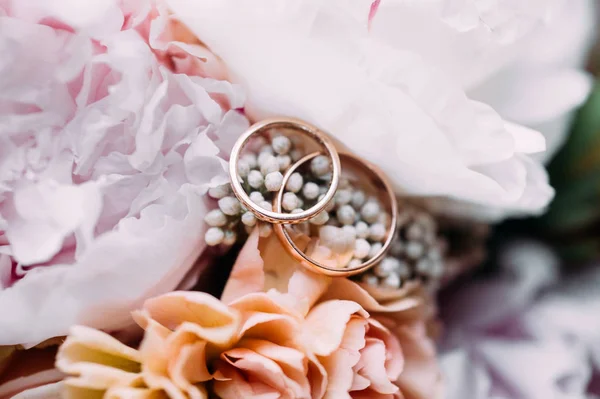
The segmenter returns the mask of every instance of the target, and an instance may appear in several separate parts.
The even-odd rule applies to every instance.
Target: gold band
[[[232,150],[229,163],[229,173],[233,192],[240,202],[259,219],[274,224],[294,224],[303,222],[313,217],[323,210],[333,198],[337,190],[341,171],[340,159],[335,146],[328,136],[316,127],[298,119],[288,118],[274,118],[264,120],[253,125],[238,139]],[[272,128],[286,128],[298,131],[309,136],[325,149],[324,153],[331,160],[332,174],[330,186],[322,199],[309,209],[298,213],[284,213],[280,210],[276,211],[268,210],[253,202],[242,186],[241,179],[237,169],[237,165],[243,148],[253,135]],[[287,179],[284,183],[280,191],[283,192]]]
[[[390,183],[382,172],[375,166],[349,153],[339,153],[343,162],[349,162],[361,166],[361,170],[367,171],[376,181],[378,187],[386,193],[388,197],[391,217],[388,229],[386,240],[376,255],[355,267],[350,269],[346,268],[333,268],[322,264],[310,258],[302,251],[297,246],[290,237],[288,231],[280,224],[274,225],[274,230],[287,252],[296,260],[305,267],[315,272],[329,276],[342,277],[350,276],[361,273],[375,265],[385,256],[394,238],[397,226],[398,210],[397,200],[393,189]],[[320,154],[317,152],[305,156],[290,167],[284,176],[282,189],[277,194],[274,205],[276,212],[282,212],[282,201],[285,185],[293,172],[301,166]]]

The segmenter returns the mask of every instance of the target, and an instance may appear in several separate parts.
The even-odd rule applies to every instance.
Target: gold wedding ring
[[[342,163],[350,163],[356,166],[360,166],[362,170],[370,175],[372,183],[381,191],[385,192],[387,199],[387,205],[391,216],[388,227],[386,239],[380,250],[376,254],[359,265],[352,268],[336,268],[325,265],[311,258],[299,248],[290,236],[288,231],[284,225],[279,224],[274,226],[274,230],[287,252],[296,260],[305,267],[315,272],[336,277],[346,277],[362,273],[377,264],[386,254],[394,238],[396,232],[398,215],[398,209],[397,200],[393,189],[390,183],[383,173],[375,166],[363,160],[352,154],[345,152],[339,153]],[[300,167],[319,155],[319,153],[313,153],[305,156],[290,167],[284,176],[283,183],[284,187],[292,174]],[[284,191],[283,186],[275,198],[274,208],[278,212],[282,212],[282,200]]]
[[[253,125],[238,139],[232,150],[229,163],[229,173],[233,192],[240,202],[259,219],[274,224],[294,224],[303,222],[310,219],[322,211],[333,198],[337,190],[341,169],[339,156],[334,144],[327,135],[316,127],[303,121],[292,118],[273,118],[264,120]],[[285,129],[292,129],[308,136],[324,149],[324,154],[330,159],[332,167],[331,174],[331,183],[323,198],[310,208],[298,213],[284,213],[280,210],[276,211],[265,209],[252,201],[242,186],[242,180],[237,168],[239,159],[244,147],[253,136],[274,128]],[[281,191],[286,186],[284,182]]]

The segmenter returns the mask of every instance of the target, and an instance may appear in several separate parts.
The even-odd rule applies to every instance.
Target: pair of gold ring
[[[377,167],[347,151],[338,151],[334,143],[325,132],[306,122],[292,118],[274,118],[261,121],[253,125],[238,139],[233,148],[230,157],[229,171],[233,193],[243,205],[261,221],[271,223],[276,234],[289,254],[302,265],[315,272],[331,276],[349,276],[361,273],[376,265],[386,254],[394,237],[397,223],[397,200],[391,185],[387,178]],[[390,216],[385,240],[378,252],[355,267],[347,268],[335,268],[324,264],[310,257],[300,249],[291,237],[285,226],[306,222],[325,210],[334,199],[342,174],[342,164],[354,166],[370,177],[372,183],[384,197]],[[275,195],[271,211],[253,202],[243,186],[241,177],[238,170],[238,163],[244,148],[253,137],[263,134],[272,129],[281,129],[292,130],[306,136],[318,145],[322,150],[312,152],[295,161],[284,173],[281,187]],[[324,155],[329,159],[331,166],[331,179],[328,189],[313,206],[300,212],[290,213],[283,212],[282,205],[285,187],[293,173],[319,155]]]

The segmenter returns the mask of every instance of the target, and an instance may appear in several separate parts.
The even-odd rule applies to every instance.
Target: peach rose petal
[[[216,345],[225,346],[229,345],[237,332],[240,318],[238,314],[223,303],[209,294],[198,292],[173,292],[145,301],[144,308],[150,317],[169,329],[174,330],[185,322],[185,329],[193,332],[203,339]]]
[[[388,378],[393,381],[398,379],[404,368],[404,358],[401,344],[391,331],[385,327],[373,317],[368,320],[369,328],[368,336],[376,338],[382,341],[387,349],[385,364]]]
[[[341,344],[347,324],[353,314],[357,313],[364,317],[368,317],[368,313],[363,310],[358,303],[350,301],[332,301],[321,303],[314,307],[307,316],[304,322],[303,335],[304,343],[310,351],[319,356],[328,356]]]
[[[394,332],[400,342],[405,358],[405,366],[397,382],[406,398],[407,399],[418,399],[443,398],[443,388],[442,377],[438,367],[435,345],[426,335],[425,326],[421,323],[414,323],[411,325],[404,326],[397,328]]]
[[[186,332],[177,331],[169,337],[169,349],[171,354],[171,358],[168,366],[169,372],[175,383],[181,388],[186,390],[190,389],[189,384],[193,384],[210,380],[212,376],[207,367],[206,358],[206,351],[207,341],[199,341],[196,335]],[[180,355],[176,356],[177,352]]]
[[[164,390],[170,399],[187,399],[185,395],[171,379],[168,373],[168,365],[170,358],[170,354],[168,348],[168,334],[161,325],[151,319],[145,331],[144,339],[140,345],[140,351],[143,360],[142,365],[143,382],[151,389],[156,390]]]
[[[391,313],[402,312],[415,309],[422,304],[422,300],[417,296],[402,297],[392,301],[381,304],[363,288],[358,284],[350,280],[341,278],[334,279],[321,300],[338,299],[353,301],[357,303],[368,312],[380,312]]]
[[[356,366],[359,374],[371,381],[370,388],[378,393],[391,394],[397,392],[399,388],[390,381],[385,365],[386,355],[386,346],[381,340],[372,338],[367,338],[365,347],[361,351],[360,360]]]
[[[282,395],[273,388],[265,384],[258,381],[248,381],[232,366],[227,363],[227,367],[219,367],[221,372],[219,377],[214,383],[214,391],[217,396],[223,399],[238,399],[242,398],[263,399],[280,399]]]
[[[360,390],[367,388],[371,384],[368,380],[360,376],[356,376],[353,368],[359,361],[361,355],[359,351],[365,346],[365,336],[367,325],[365,320],[360,318],[352,318],[347,324],[343,339],[339,349],[330,355],[320,360],[327,371],[328,380],[327,391],[325,395],[326,399],[333,398],[349,397],[351,396],[347,393],[358,385]]]
[[[296,398],[302,398],[299,385],[286,375],[278,363],[271,359],[246,348],[234,348],[223,353],[222,358],[233,366],[242,371],[248,380],[260,381],[276,389],[283,397]],[[305,397],[309,397],[308,391]]]
[[[259,236],[258,229],[254,229],[248,238],[237,258],[221,297],[223,302],[228,304],[249,293],[258,292],[262,292],[265,284],[265,276],[263,271],[264,263],[258,248]]]

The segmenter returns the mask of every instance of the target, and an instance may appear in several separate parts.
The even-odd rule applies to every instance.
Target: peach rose
[[[416,295],[390,298],[380,303],[357,284],[347,279],[335,279],[315,274],[297,266],[285,252],[275,237],[259,241],[258,234],[252,234],[239,256],[221,301],[203,292],[174,292],[147,300],[133,317],[144,330],[144,337],[138,349],[128,347],[109,335],[89,328],[75,327],[58,352],[56,367],[69,376],[62,384],[63,394],[70,398],[86,398],[93,394],[113,398],[153,398],[200,399],[216,396],[225,399],[252,397],[292,399],[299,398],[431,398],[439,395],[440,376],[435,359],[435,349],[425,333],[424,323],[418,313],[424,308],[422,299]]]

